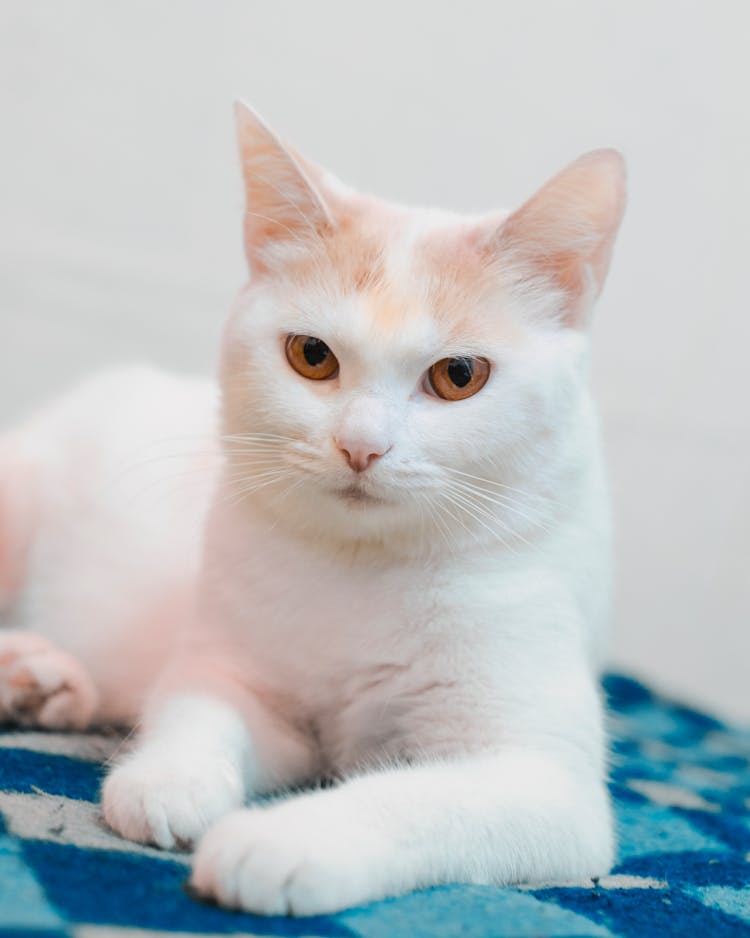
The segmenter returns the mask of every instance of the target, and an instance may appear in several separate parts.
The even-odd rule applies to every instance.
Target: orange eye
[[[428,382],[435,394],[442,399],[452,401],[462,400],[470,397],[477,393],[487,382],[490,372],[490,364],[485,358],[456,357],[443,359],[432,365],[428,372]]]
[[[335,356],[325,342],[312,336],[292,334],[287,337],[285,347],[287,359],[294,370],[304,377],[313,380],[325,380],[333,377],[338,373],[339,363]]]

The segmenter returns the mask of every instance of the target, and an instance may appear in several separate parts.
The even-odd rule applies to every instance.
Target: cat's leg
[[[106,822],[124,838],[168,848],[191,846],[216,819],[241,805],[248,794],[259,794],[299,783],[312,775],[315,756],[310,741],[267,709],[253,693],[225,679],[216,686],[197,690],[171,689],[150,706],[136,748],[112,770],[105,782],[102,795],[103,810]]]
[[[197,892],[228,906],[266,914],[321,914],[440,883],[468,882],[477,884],[582,880],[607,873],[613,857],[612,819],[605,779],[605,740],[598,688],[584,661],[574,652],[562,660],[564,649],[553,643],[548,658],[536,652],[534,679],[513,686],[503,682],[500,695],[483,693],[464,710],[465,695],[433,697],[434,733],[422,725],[401,750],[419,752],[419,763],[376,771],[351,778],[335,788],[309,793],[275,804],[232,813],[210,830],[197,849],[191,881]],[[430,750],[446,753],[445,742],[464,751],[430,760]],[[486,741],[471,752],[465,751],[472,739]]]
[[[93,680],[83,664],[74,657],[39,635],[19,630],[3,629],[0,633],[0,721],[30,727],[40,727],[46,729],[86,729],[93,720],[99,700],[99,695]]]
[[[197,849],[191,883],[197,892],[224,905],[262,914],[319,915],[439,883],[468,882],[476,884],[581,880],[606,873],[612,861],[613,846],[610,810],[604,783],[591,769],[555,751],[515,749],[446,763],[388,770],[350,780],[337,788],[313,792],[275,804],[231,813],[210,830]]]

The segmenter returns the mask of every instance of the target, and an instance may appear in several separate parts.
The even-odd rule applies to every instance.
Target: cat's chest
[[[232,630],[255,662],[263,664],[266,679],[275,679],[321,695],[351,674],[369,673],[373,667],[398,666],[412,655],[429,625],[437,588],[432,574],[423,572],[418,585],[408,570],[353,566],[312,557],[301,558],[286,553],[281,570],[278,565],[268,565],[268,555],[246,572],[232,618]]]
[[[385,563],[317,550],[316,545],[298,544],[270,531],[261,539],[245,537],[235,543],[236,553],[221,558],[216,605],[208,626],[223,636],[234,667],[242,672],[242,678],[285,723],[307,731],[331,773],[347,773],[366,763],[400,761],[429,754],[437,757],[490,745],[501,736],[508,719],[508,688],[533,684],[522,676],[529,666],[523,640],[528,591],[521,583],[527,579],[490,552],[431,563]]]
[[[331,773],[344,775],[368,763],[403,761],[428,753],[440,757],[497,736],[503,720],[492,699],[501,670],[481,649],[462,639],[454,606],[443,601],[441,584],[425,577],[418,590],[408,576],[375,571],[364,583],[351,574],[336,590],[320,593],[321,579],[307,583],[308,604],[301,614],[293,589],[267,601],[275,609],[253,629],[245,647],[261,688],[269,688],[271,699],[279,700],[283,716],[295,723],[309,726],[323,763]]]
[[[488,658],[476,644],[475,619],[469,624],[465,611],[471,605],[475,577],[470,565],[386,563],[328,553],[272,535],[253,547],[242,563],[233,558],[234,577],[224,581],[218,618],[232,648],[238,649],[250,679],[270,692],[294,701],[310,715],[342,725],[397,722],[408,708],[429,698],[436,706],[476,665],[490,670]]]

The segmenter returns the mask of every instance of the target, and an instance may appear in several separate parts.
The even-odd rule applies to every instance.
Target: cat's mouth
[[[364,506],[368,505],[383,504],[385,500],[381,497],[374,495],[359,484],[352,484],[335,490],[335,494],[341,499],[355,504]]]

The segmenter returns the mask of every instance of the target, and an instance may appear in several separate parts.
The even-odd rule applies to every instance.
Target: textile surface
[[[708,716],[656,696],[634,680],[613,675],[604,680],[611,712],[612,758],[611,778],[619,835],[619,856],[611,875],[597,882],[529,888],[455,885],[436,888],[334,915],[307,919],[266,918],[226,911],[191,899],[184,890],[188,857],[126,843],[104,828],[97,804],[105,762],[123,743],[117,734],[59,734],[6,730],[0,733],[0,935],[48,938],[129,938],[136,935],[340,936],[344,938],[448,938],[522,938],[526,936],[645,936],[669,934],[711,936],[750,935],[750,731],[729,728]]]

